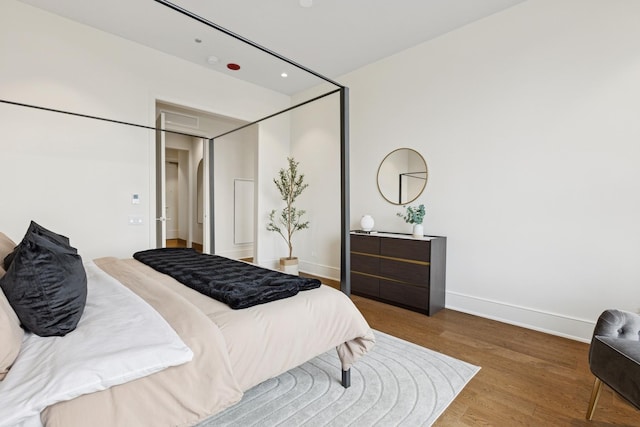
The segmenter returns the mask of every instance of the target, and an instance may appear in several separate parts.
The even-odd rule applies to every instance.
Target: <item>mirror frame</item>
[[[376,176],[376,182],[380,195],[388,202],[395,205],[405,205],[411,203],[417,199],[423,193],[427,183],[429,174],[428,167],[426,162],[423,156],[417,151],[413,149],[405,147],[403,147],[394,150],[387,154],[379,165],[378,170]],[[402,150],[407,150],[415,153],[423,163],[425,171],[417,173],[425,173],[426,175],[422,186],[415,196],[409,200],[405,201],[393,200],[390,199],[388,194],[384,194],[380,186],[380,173],[383,165],[387,159],[394,154]]]

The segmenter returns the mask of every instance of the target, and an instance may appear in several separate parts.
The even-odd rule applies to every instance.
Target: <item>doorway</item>
[[[172,132],[156,131],[156,148],[155,152],[156,176],[156,247],[181,247],[194,248],[201,251],[206,243],[205,238],[204,227],[196,225],[196,188],[197,184],[196,165],[204,159],[204,138]],[[166,120],[166,112],[158,111],[157,129],[173,130],[170,122]],[[204,215],[207,215],[206,206],[208,199],[207,195],[203,193],[205,209]]]
[[[252,257],[255,246],[254,238],[254,204],[242,203],[238,206],[240,196],[253,198],[253,192],[245,191],[249,186],[253,189],[256,164],[258,132],[256,127],[235,133],[215,140],[213,156],[209,155],[209,141],[206,136],[222,134],[247,123],[238,120],[157,100],[156,109],[159,120],[158,128],[193,135],[203,135],[195,138],[170,132],[158,132],[156,152],[156,170],[160,172],[156,178],[156,210],[158,221],[156,237],[157,246],[177,245],[196,248],[208,253],[214,253],[232,258]],[[172,209],[171,194],[171,163],[175,159],[178,164],[178,207]],[[214,159],[215,182],[209,182],[210,157]],[[189,183],[187,188],[180,184],[183,179]],[[172,232],[172,220],[177,228],[177,233]],[[215,204],[215,214],[211,210]]]

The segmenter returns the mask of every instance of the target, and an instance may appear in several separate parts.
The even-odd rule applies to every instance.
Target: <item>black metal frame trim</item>
[[[120,124],[129,126],[175,134],[198,138],[207,138],[201,135],[194,135],[182,132],[164,129],[122,121],[84,114],[35,105],[0,99],[0,103],[36,109],[45,111],[65,114],[83,118],[98,120],[116,124]]]
[[[349,297],[351,293],[351,287],[350,274],[351,270],[350,255],[350,210],[349,151],[349,89],[343,86],[340,90],[340,117],[341,161],[341,207],[342,211],[341,222],[341,256],[340,283],[341,291]]]

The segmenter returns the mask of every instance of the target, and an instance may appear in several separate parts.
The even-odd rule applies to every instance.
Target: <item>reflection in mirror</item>
[[[422,193],[426,185],[428,177],[428,171],[426,163],[424,159],[419,153],[414,150],[406,148],[400,148],[388,154],[383,160],[378,169],[377,182],[380,193],[390,203],[401,205],[410,203],[419,197]]]
[[[214,254],[238,259],[253,258],[255,245],[259,240],[254,239],[255,229],[254,219],[261,218],[255,213],[256,206],[254,198],[254,180],[258,174],[257,164],[259,140],[259,126],[253,124],[243,129],[215,139],[213,146],[213,167],[214,177],[211,183],[214,202]]]
[[[254,180],[250,179],[234,179],[234,244],[245,244],[254,242]]]

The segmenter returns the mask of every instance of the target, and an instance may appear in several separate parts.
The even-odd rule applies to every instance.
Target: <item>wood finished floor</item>
[[[187,243],[185,240],[181,239],[167,239],[166,242],[166,247],[169,248],[185,248],[187,247]],[[194,242],[192,244],[193,249],[194,249],[199,252],[202,252],[202,245]]]
[[[640,412],[604,385],[592,422],[586,421],[585,415],[594,378],[588,368],[588,344],[546,334],[446,309],[431,317],[357,296],[351,297],[372,328],[474,364],[482,368],[433,426],[589,426],[593,427],[612,426],[640,426]],[[327,284],[338,287],[336,282]]]

